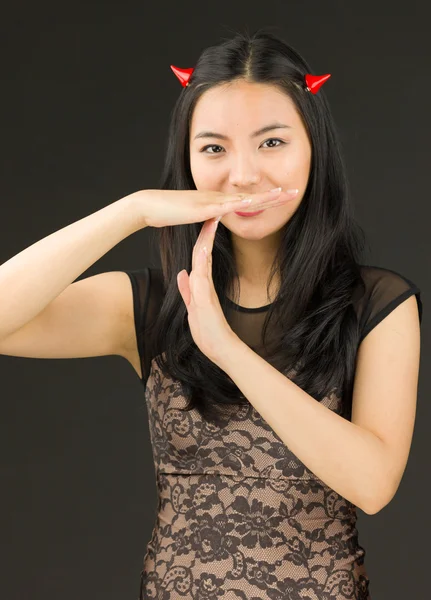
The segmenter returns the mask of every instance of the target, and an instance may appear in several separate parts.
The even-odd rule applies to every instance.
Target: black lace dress
[[[151,539],[147,544],[141,578],[139,599],[241,600],[371,600],[368,578],[364,562],[365,551],[358,542],[356,507],[321,481],[292,453],[250,403],[242,408],[220,428],[203,421],[196,410],[186,413],[177,410],[187,405],[177,382],[162,376],[153,357],[147,355],[142,331],[149,320],[153,319],[162,302],[163,286],[161,270],[145,268],[139,271],[127,271],[133,288],[135,321],[156,476],[158,501],[156,519]],[[361,328],[361,341],[391,310],[415,293],[421,317],[422,307],[419,288],[397,272],[364,265],[361,270],[366,289],[355,304]],[[241,307],[231,302],[230,326],[249,347],[257,348],[261,328],[268,306],[253,309]],[[340,412],[341,399],[333,394],[321,401],[329,410]]]

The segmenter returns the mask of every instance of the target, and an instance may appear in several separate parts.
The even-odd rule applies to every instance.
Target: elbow
[[[388,490],[383,491],[381,489],[370,497],[368,496],[366,500],[363,501],[361,508],[366,514],[370,515],[374,515],[378,513],[389,504],[395,495],[396,491],[397,490],[392,487]]]
[[[362,484],[363,493],[361,498],[362,502],[361,508],[367,515],[375,515],[388,505],[394,497],[401,481],[401,476],[399,472],[395,472],[387,462],[381,463],[381,469],[377,469],[373,468],[372,472],[366,482]]]
[[[382,506],[381,504],[375,504],[371,506],[368,505],[363,507],[362,508],[363,512],[364,512],[369,515],[374,515],[381,511],[385,505]]]

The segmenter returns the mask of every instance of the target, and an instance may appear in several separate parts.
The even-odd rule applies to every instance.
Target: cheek
[[[204,187],[211,188],[219,178],[219,170],[215,166],[211,164],[211,161],[195,157],[190,159],[190,167],[192,176],[197,188]]]
[[[308,143],[304,140],[296,140],[290,144],[286,153],[283,153],[283,160],[289,173],[296,174],[301,174],[309,171],[311,154],[311,149]]]
[[[297,152],[293,153],[287,157],[285,162],[286,166],[286,170],[285,173],[289,176],[298,177],[302,180],[304,176],[308,176],[310,167],[310,161],[308,155],[302,151]]]
[[[301,204],[305,188],[306,187],[301,187],[297,197],[283,204],[269,209],[260,215],[262,224],[267,226],[271,229],[276,230],[288,222],[296,212]],[[296,185],[298,181],[298,176],[294,180]]]

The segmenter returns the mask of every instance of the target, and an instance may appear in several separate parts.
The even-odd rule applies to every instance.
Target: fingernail
[[[286,193],[292,194],[296,194],[300,191],[297,189],[288,189],[287,188]]]
[[[271,188],[270,192],[280,192],[282,188],[280,187],[272,189]]]

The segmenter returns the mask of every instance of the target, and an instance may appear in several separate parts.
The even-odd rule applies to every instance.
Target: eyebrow
[[[250,137],[253,138],[257,137],[269,131],[276,130],[274,129],[288,128],[292,129],[291,126],[279,123],[273,123],[259,129],[251,134]],[[202,131],[194,137],[194,140],[201,138],[214,138],[224,140],[229,140],[228,136],[222,134],[209,131]]]

